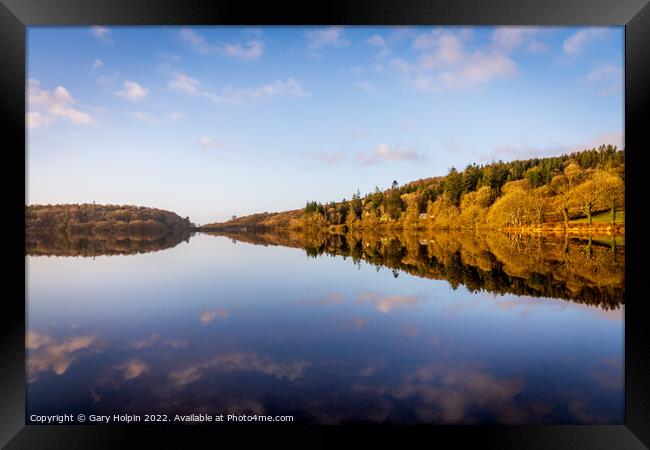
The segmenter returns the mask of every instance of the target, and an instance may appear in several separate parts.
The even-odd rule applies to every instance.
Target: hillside
[[[387,190],[376,188],[374,192],[363,195],[358,191],[348,200],[326,203],[308,202],[302,210],[257,214],[236,218],[227,222],[207,224],[200,228],[205,231],[248,229],[310,229],[340,232],[357,229],[393,228],[398,229],[513,229],[524,230],[601,228],[615,233],[624,232],[624,224],[621,220],[624,209],[624,151],[609,145],[559,156],[506,162],[500,161],[484,165],[470,164],[462,172],[452,167],[447,175],[421,179],[401,185],[395,180]],[[592,221],[597,214],[599,221]]]
[[[27,254],[50,254],[92,256],[99,254],[124,254],[151,251],[172,246],[188,237],[195,227],[187,218],[183,218],[172,212],[159,209],[126,205],[63,204],[59,205],[28,205],[25,210],[26,250]]]
[[[226,222],[218,223],[212,223],[203,225],[199,228],[204,231],[213,231],[239,229],[267,229],[284,228],[288,227],[292,219],[298,219],[303,215],[303,210],[293,210],[289,211],[272,213],[264,212],[241,217],[237,217]]]

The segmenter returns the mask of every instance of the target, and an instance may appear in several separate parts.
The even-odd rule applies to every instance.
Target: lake
[[[479,236],[439,232],[431,236],[297,236],[268,233],[197,234],[171,247],[104,255],[97,251],[88,256],[49,256],[46,248],[27,255],[27,414],[244,414],[293,415],[295,422],[331,424],[361,423],[504,424],[624,423],[624,243],[604,240],[544,239],[501,235]]]

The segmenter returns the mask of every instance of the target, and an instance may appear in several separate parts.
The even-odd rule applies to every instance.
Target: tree
[[[362,203],[360,199],[360,195],[359,193],[352,195],[352,199],[349,203],[349,212],[353,217],[353,219],[357,219],[361,217],[362,211]]]
[[[566,178],[568,184],[568,188],[571,189],[574,187],[579,180],[582,174],[580,167],[575,161],[571,161],[565,168],[563,172]]]
[[[460,200],[463,190],[463,179],[461,174],[452,166],[444,182],[444,190],[448,200],[450,202],[455,206],[459,205]]]
[[[601,171],[599,170],[595,173],[594,178],[599,192],[600,202],[610,208],[611,223],[615,225],[616,217],[616,209],[618,201],[624,198],[624,184],[620,177],[609,172]]]
[[[465,169],[462,175],[463,179],[463,193],[472,192],[476,190],[479,180],[481,176],[481,171],[479,167],[475,164],[469,164]]]
[[[577,186],[571,191],[572,201],[586,216],[590,227],[592,224],[592,214],[600,199],[601,193],[598,184],[598,180],[592,178]]]
[[[307,202],[307,203],[303,211],[306,214],[317,212],[319,211],[319,206],[317,202],[313,201],[311,202]]]
[[[555,176],[551,181],[550,188],[552,193],[556,194],[556,200],[555,202],[558,208],[562,213],[564,221],[564,227],[567,228],[568,226],[569,217],[568,213],[571,202],[571,191],[569,182],[565,174]]]
[[[495,226],[500,227],[506,226],[519,227],[529,221],[529,213],[528,194],[527,190],[519,186],[515,186],[507,190],[507,192],[492,205],[487,217],[488,222]]]
[[[532,187],[538,187],[544,184],[544,178],[539,166],[534,166],[527,170],[524,175],[525,179],[527,179]]]
[[[400,195],[399,191],[395,190],[391,190],[385,197],[384,205],[384,209],[387,214],[394,220],[399,219],[401,213],[404,209],[404,203]]]
[[[337,205],[338,221],[339,224],[345,223],[346,220],[349,213],[350,209],[348,202],[342,201],[344,202],[341,202]]]
[[[536,222],[538,226],[541,226],[544,221],[547,208],[547,201],[549,188],[546,186],[542,186],[529,192],[528,200]]]
[[[483,170],[483,175],[481,179],[481,186],[489,186],[498,193],[500,194],[501,188],[506,181],[508,177],[509,173],[508,167],[504,163],[501,162],[497,163],[493,163],[487,166]]]

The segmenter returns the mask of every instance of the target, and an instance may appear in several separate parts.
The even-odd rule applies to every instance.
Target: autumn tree
[[[504,195],[495,201],[488,213],[487,218],[488,222],[494,226],[499,227],[508,226],[519,227],[527,223],[529,218],[529,197],[527,188],[529,185],[527,180],[520,180],[508,183],[503,188]]]
[[[582,171],[579,164],[574,161],[572,161],[564,168],[563,173],[566,178],[568,185],[568,189],[571,190],[577,183],[581,179]]]
[[[362,211],[362,204],[359,193],[355,193],[352,197],[352,200],[350,201],[349,210],[350,215],[355,219],[357,219],[361,217]]]
[[[598,170],[594,176],[594,180],[596,183],[601,203],[610,207],[611,223],[615,225],[617,203],[624,198],[624,184],[621,178],[609,172]]]
[[[601,197],[601,191],[600,191],[597,179],[592,178],[578,185],[571,190],[571,200],[586,216],[590,227],[592,224],[592,216],[595,206],[596,208]]]
[[[555,203],[562,214],[565,228],[568,227],[569,217],[569,208],[571,204],[571,192],[569,180],[565,174],[555,176],[551,181],[550,186],[550,191],[555,194]]]
[[[529,192],[528,199],[532,213],[535,221],[538,226],[541,226],[545,219],[545,215],[547,211],[548,207],[547,203],[549,188],[546,186],[542,186]]]

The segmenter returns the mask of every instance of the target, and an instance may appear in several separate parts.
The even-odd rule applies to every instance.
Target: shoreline
[[[587,236],[592,235],[625,236],[625,224],[591,224],[570,224],[566,227],[562,224],[549,223],[538,226],[530,226],[495,228],[484,228],[480,227],[466,228],[441,228],[419,227],[398,227],[387,225],[369,228],[363,227],[332,226],[323,228],[312,229],[306,228],[251,226],[234,226],[230,225],[206,227],[197,227],[196,230],[202,232],[284,232],[291,231],[336,234],[343,234],[351,232],[366,232],[371,231],[375,232],[393,231],[422,233],[442,231],[477,232],[499,232],[523,234]]]

